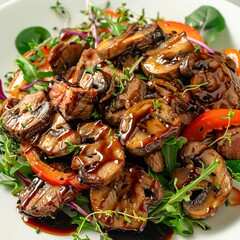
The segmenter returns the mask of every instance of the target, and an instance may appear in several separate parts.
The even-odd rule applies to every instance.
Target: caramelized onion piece
[[[20,141],[29,139],[33,136],[41,132],[45,129],[49,122],[52,112],[52,108],[48,100],[44,91],[38,91],[37,93],[25,95],[23,99],[18,102],[14,107],[8,110],[3,114],[2,119],[2,123],[5,129],[15,138]]]
[[[149,99],[147,100],[143,100],[128,109],[124,115],[120,124],[119,131],[122,142],[126,144],[126,148],[132,153],[138,156],[142,156],[147,155],[155,151],[160,148],[163,142],[173,136],[177,136],[180,132],[181,122],[179,117],[170,106],[166,104],[164,100],[158,99]]]
[[[78,131],[82,139],[82,144],[86,144],[81,147],[79,152],[73,156],[72,163],[72,168],[75,170],[79,170],[79,178],[82,183],[85,183],[91,186],[102,187],[106,185],[112,181],[120,175],[124,166],[125,160],[125,156],[123,148],[117,137],[115,135],[114,131],[108,126],[104,124],[100,121],[95,122],[79,124],[78,127]]]
[[[124,169],[123,173],[116,179],[108,185],[102,188],[91,188],[90,193],[90,199],[92,207],[94,212],[108,210],[110,210],[122,213],[122,214],[115,214],[111,216],[107,214],[102,213],[97,215],[98,220],[104,223],[107,227],[120,229],[125,230],[143,230],[146,224],[146,221],[140,221],[131,217],[128,218],[132,221],[130,222],[126,221],[126,218],[122,215],[124,213],[131,215],[135,214],[140,217],[147,218],[148,216],[148,205],[153,205],[157,204],[162,200],[163,194],[163,190],[160,182],[155,179],[150,177],[142,168],[137,166],[135,166],[128,168]]]
[[[184,200],[182,204],[184,212],[190,217],[194,219],[203,219],[207,217],[215,215],[216,212],[222,205],[227,199],[231,191],[232,185],[232,179],[227,169],[224,159],[213,149],[199,142],[191,142],[184,147],[181,153],[182,160],[185,165],[185,167],[177,169],[174,174],[174,177],[178,179],[178,187],[180,188],[198,177],[201,173],[202,163],[206,169],[209,166],[215,161],[219,162],[220,164],[212,174],[206,179],[200,182],[199,186],[203,189],[197,189],[190,192],[190,202],[185,201]]]
[[[104,40],[98,45],[97,52],[101,59],[111,59],[123,53],[125,53],[134,50],[143,48],[148,46],[149,45],[156,43],[162,40],[164,40],[164,34],[161,28],[156,24],[147,24],[143,26],[139,26],[132,24],[131,24],[124,33],[117,37],[113,38],[108,38]]]
[[[168,80],[171,80],[179,77],[180,74],[179,67],[182,59],[185,55],[194,51],[194,48],[190,41],[189,42],[184,32],[180,34],[168,39],[160,44],[160,46],[150,48],[145,52],[146,57],[141,63],[142,68],[146,76],[150,77],[151,76]]]
[[[81,138],[79,134],[71,128],[71,127],[66,121],[59,113],[55,113],[52,117],[49,128],[42,134],[39,141],[37,146],[49,156],[51,156],[60,157],[69,154],[69,150],[67,144],[66,146],[66,142],[68,142],[74,145],[79,145],[81,142]]]

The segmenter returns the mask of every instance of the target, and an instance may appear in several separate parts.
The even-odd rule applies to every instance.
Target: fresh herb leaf
[[[31,46],[29,46],[29,42],[35,41],[34,42],[38,44],[39,44],[43,42],[51,36],[48,30],[42,27],[38,26],[33,26],[35,27],[30,27],[23,30],[18,34],[15,41],[15,45],[19,53],[22,55],[31,49]]]
[[[232,178],[239,182],[240,182],[240,160],[227,160],[225,161],[229,172],[231,174]]]
[[[47,77],[50,77],[54,75],[52,71],[42,71],[38,70],[36,66],[26,59],[22,57],[18,57],[16,60],[16,62],[20,69],[22,70],[24,78],[27,82],[31,83],[37,80],[43,79]],[[39,85],[44,84],[45,87],[46,83],[38,83]]]
[[[153,100],[153,104],[155,108],[159,108],[163,105],[159,102],[158,98],[157,100]]]
[[[207,44],[211,44],[216,38],[219,33],[225,28],[225,21],[223,17],[219,11],[215,8],[211,6],[201,6],[185,18],[185,23],[193,27],[198,30],[203,37]]]
[[[179,167],[179,163],[177,161],[177,156],[179,149],[180,149],[187,143],[187,139],[183,137],[179,137],[179,138],[174,137],[164,142],[161,149],[164,156],[165,161],[166,165],[166,168],[170,174],[178,167]]]
[[[82,147],[86,146],[86,144],[82,144],[78,145],[73,144],[70,142],[66,142],[64,143],[68,146],[68,150],[70,154],[72,152],[77,153]]]

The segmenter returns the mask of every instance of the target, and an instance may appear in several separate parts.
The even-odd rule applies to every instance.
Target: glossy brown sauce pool
[[[76,230],[77,226],[71,224],[71,217],[70,217],[66,214],[63,212],[59,212],[56,216],[55,218],[45,217],[47,218],[29,218],[26,222],[24,219],[24,223],[29,226],[35,229],[39,229],[41,233],[42,232],[47,233],[52,235],[65,236],[69,235],[74,232],[76,232]]]
[[[163,224],[156,224],[149,222],[146,226],[142,232],[134,231],[130,231],[112,230],[108,231],[108,235],[113,240],[171,240],[174,232],[170,228]],[[59,212],[55,218],[30,218],[26,221],[24,221],[27,225],[35,229],[39,229],[41,233],[42,232],[47,233],[53,235],[63,236],[67,236],[76,231],[77,226],[71,224],[71,218],[63,212]]]
[[[168,227],[166,225],[160,224],[155,224],[151,222],[148,222],[148,223],[142,232],[134,231],[126,231],[112,230],[108,231],[108,236],[114,240],[171,240],[173,235],[173,231]]]

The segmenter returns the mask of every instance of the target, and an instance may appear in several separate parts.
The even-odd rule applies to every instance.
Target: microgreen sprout
[[[182,93],[182,97],[185,97],[185,93],[188,91],[191,91],[199,89],[200,87],[208,85],[208,82],[206,82],[196,85],[188,85],[184,87],[186,88]]]

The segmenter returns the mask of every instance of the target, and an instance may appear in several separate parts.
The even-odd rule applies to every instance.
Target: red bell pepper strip
[[[201,141],[206,138],[207,133],[211,132],[214,130],[221,130],[228,127],[232,125],[236,125],[240,124],[240,110],[231,110],[233,113],[231,118],[228,117],[230,109],[212,109],[214,110],[210,110],[203,113],[195,119],[194,119],[192,123],[190,123],[183,133],[183,136],[187,138],[189,142],[190,141]]]
[[[22,144],[22,148],[25,156],[32,169],[36,174],[37,176],[52,185],[56,185],[73,186],[79,189],[85,189],[89,188],[89,186],[85,184],[81,184],[79,183],[77,174],[73,172],[71,173],[65,173],[57,170],[53,168],[47,164],[42,161],[41,160],[38,155],[34,147],[32,147],[29,143],[25,142],[23,143]]]
[[[162,20],[164,21],[160,21],[154,22],[154,23],[158,24],[163,30],[165,34],[169,34],[174,35],[179,34],[183,32],[185,32],[187,36],[197,40],[203,43],[205,43],[204,39],[203,38],[199,32],[194,28],[186,24],[180,22],[172,21],[168,21]]]

